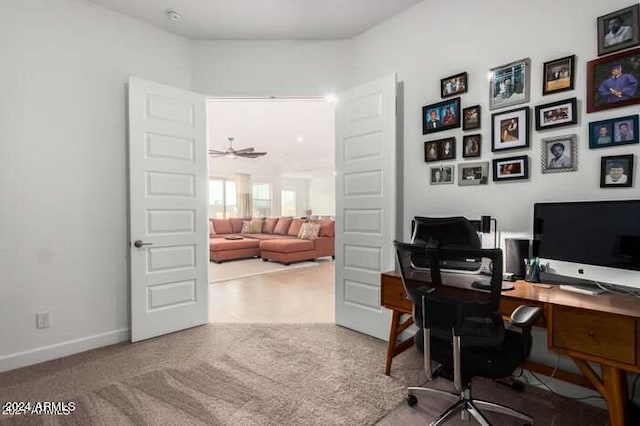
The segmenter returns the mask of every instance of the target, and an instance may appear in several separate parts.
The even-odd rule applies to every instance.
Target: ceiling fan
[[[224,157],[229,158],[235,158],[239,157],[248,158],[255,158],[266,155],[266,152],[255,152],[253,147],[246,148],[240,149],[234,149],[232,145],[234,138],[232,137],[228,137],[229,145],[224,151],[209,149],[209,155],[214,158]]]

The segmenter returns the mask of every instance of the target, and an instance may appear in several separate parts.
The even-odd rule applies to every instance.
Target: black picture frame
[[[630,144],[636,144],[640,143],[640,132],[638,115],[630,115],[592,122],[589,123],[589,149],[595,149],[604,148]]]
[[[456,156],[456,137],[449,137],[446,138],[424,142],[424,154],[425,162],[443,161],[450,160],[455,160]]]
[[[575,55],[571,55],[569,56],[552,60],[544,63],[543,68],[543,79],[542,94],[547,95],[572,90],[574,90],[575,82]]]
[[[598,56],[601,56],[615,52],[635,46],[640,45],[640,5],[637,4],[615,11],[597,18],[597,34]],[[618,29],[615,34],[611,35],[611,25],[614,20],[618,22]]]
[[[640,103],[640,90],[638,86],[640,81],[640,48],[636,48],[587,62],[587,113],[632,105]],[[617,94],[616,91],[611,89],[618,89]]]
[[[461,125],[460,114],[460,98],[459,97],[432,104],[426,105],[422,107],[422,120],[423,134],[428,134],[455,128],[459,128]],[[452,116],[451,119],[444,117],[449,117]],[[435,121],[433,114],[435,114]]]
[[[535,107],[535,128],[537,131],[573,125],[577,123],[578,110],[577,109],[577,99],[576,97],[540,105]]]
[[[467,72],[463,72],[458,74],[443,78],[440,82],[441,90],[441,97],[446,98],[468,92],[468,79]]]
[[[529,138],[529,125],[530,107],[522,107],[507,111],[492,113],[492,152],[515,149],[528,148],[530,143]]]
[[[616,188],[633,187],[634,162],[634,154],[625,154],[627,155],[607,156],[601,157],[600,188]]]
[[[467,131],[468,130],[481,129],[481,105],[474,105],[474,106],[463,108],[463,130]]]
[[[494,159],[492,161],[493,177],[493,181],[497,182],[500,181],[507,181],[527,179],[529,178],[529,159],[527,155],[519,156]]]
[[[462,152],[462,158],[470,158],[481,157],[482,134],[463,135]]]

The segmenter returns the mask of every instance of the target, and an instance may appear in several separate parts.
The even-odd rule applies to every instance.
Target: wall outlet
[[[50,314],[51,313],[47,312],[36,313],[36,327],[39,329],[46,328],[50,327]]]

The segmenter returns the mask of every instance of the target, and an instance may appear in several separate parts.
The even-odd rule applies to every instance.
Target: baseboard
[[[130,328],[125,328],[72,340],[56,344],[32,349],[27,351],[1,356],[0,357],[0,372],[7,371],[43,362],[101,347],[110,345],[130,340]]]

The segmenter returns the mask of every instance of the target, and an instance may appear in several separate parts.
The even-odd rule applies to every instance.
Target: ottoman
[[[236,240],[229,240],[222,238],[212,238],[210,241],[210,260],[219,263],[223,261],[254,257],[259,257],[260,255],[259,240],[245,238]]]
[[[264,240],[260,242],[260,248],[261,256],[264,261],[273,260],[287,265],[293,262],[315,259],[317,257],[313,241],[294,238],[288,239]]]

